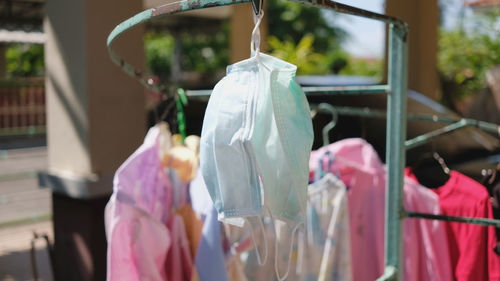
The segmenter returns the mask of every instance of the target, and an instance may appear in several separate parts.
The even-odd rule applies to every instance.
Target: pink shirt
[[[148,133],[143,143],[120,167],[115,174],[114,181],[114,192],[105,209],[105,216],[106,236],[108,241],[107,258],[107,281],[160,281],[167,280],[172,281],[191,280],[192,260],[182,218],[171,213],[175,202],[182,201],[176,199],[179,192],[174,192],[174,188],[168,176],[165,172],[158,154],[159,129],[153,126]]]
[[[166,267],[167,280],[180,280],[190,281],[192,276],[193,264],[193,259],[190,252],[189,242],[186,235],[184,221],[179,215],[173,215],[169,222],[169,226],[172,236],[172,242],[167,256]]]
[[[384,266],[384,234],[385,190],[385,168],[372,146],[362,139],[346,139],[312,152],[310,160],[310,169],[315,172],[319,165],[319,160],[326,151],[330,151],[336,157],[332,165],[328,170],[341,178],[349,189],[348,194],[353,280],[358,281],[375,280],[383,274]],[[403,258],[402,263],[404,280],[411,281],[445,281],[452,280],[452,275],[446,234],[444,224],[438,221],[413,219],[405,219],[403,225]],[[438,198],[433,192],[409,179],[405,179],[404,192],[404,205],[408,210],[435,214],[440,214],[440,210]],[[323,164],[329,161],[326,156]]]
[[[500,280],[500,258],[495,254],[494,249],[496,245],[496,237],[494,227],[487,227],[476,225],[453,222],[446,222],[451,259],[455,280],[460,281],[477,281],[488,280],[495,281]],[[493,218],[490,197],[485,187],[472,179],[456,171],[451,171],[449,180],[442,186],[431,190],[435,192],[440,198],[440,203],[443,214],[451,216],[478,217],[483,218]],[[415,179],[415,176],[407,169],[407,174]]]

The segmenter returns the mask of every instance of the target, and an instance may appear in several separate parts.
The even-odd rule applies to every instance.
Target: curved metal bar
[[[168,15],[186,11],[212,7],[224,6],[249,2],[252,0],[184,0],[181,1],[165,4],[158,7],[143,11],[117,25],[108,36],[107,41],[108,52],[113,62],[119,65],[124,72],[137,79],[143,86],[156,92],[164,92],[164,89],[154,84],[151,74],[137,68],[127,62],[113,50],[111,46],[115,39],[127,31],[138,25],[150,20]]]
[[[130,18],[124,21],[114,28],[107,38],[107,43],[108,51],[113,62],[119,65],[123,71],[133,77],[137,78],[143,86],[157,92],[161,92],[164,90],[154,84],[151,75],[133,66],[127,62],[110,47],[115,39],[120,36],[126,31],[144,22],[171,14],[192,10],[252,2],[252,0],[184,0],[166,4],[141,12]],[[349,14],[372,19],[399,26],[406,35],[408,29],[407,24],[397,18],[376,13],[328,0],[293,0],[293,1],[322,8],[332,9],[338,12]]]

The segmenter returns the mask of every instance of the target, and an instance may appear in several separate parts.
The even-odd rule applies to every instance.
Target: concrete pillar
[[[233,63],[249,58],[250,54],[250,50],[251,34],[254,27],[253,16],[253,8],[251,3],[233,5],[233,12],[231,17],[230,46],[230,61]],[[261,51],[263,52],[267,51],[267,43],[268,27],[267,14],[265,14],[260,26],[261,34]],[[266,1],[264,1],[264,7],[266,7]]]
[[[56,280],[105,280],[106,253],[103,216],[105,202],[112,191],[112,176],[118,167],[140,144],[146,131],[144,90],[138,82],[124,74],[110,59],[106,47],[106,39],[109,33],[118,23],[142,10],[142,0],[73,0],[52,0],[46,2],[44,28],[47,38],[45,50],[47,112],[47,133],[49,170],[39,175],[40,185],[53,188],[53,199]],[[145,61],[142,41],[143,27],[134,29],[117,40],[114,48],[135,66],[143,66]]]
[[[439,15],[438,4],[437,0],[386,0],[386,14],[400,18],[409,24],[410,31],[409,42],[409,78],[408,82],[409,88],[417,91],[435,100],[440,100],[441,96],[440,85],[437,68],[438,35]]]

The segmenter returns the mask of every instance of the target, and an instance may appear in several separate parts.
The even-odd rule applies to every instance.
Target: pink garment
[[[452,267],[455,274],[455,280],[462,281],[500,280],[500,258],[495,254],[494,249],[496,245],[496,237],[494,227],[487,227],[476,225],[453,222],[448,222],[444,224],[447,229],[451,258]],[[445,215],[469,217],[493,218],[490,197],[485,187],[472,179],[456,171],[451,171],[449,180],[442,186],[431,190],[439,196],[442,210]],[[416,179],[415,175],[407,168],[406,172],[409,176]]]
[[[167,278],[166,268],[172,268],[168,263],[178,259],[170,256],[169,251],[178,246],[173,244],[182,240],[183,230],[179,230],[179,222],[169,216],[171,212],[173,196],[171,183],[163,168],[158,154],[159,132],[158,127],[153,127],[149,131],[143,143],[120,167],[117,171],[114,178],[114,192],[106,207],[105,216],[106,235],[108,240],[107,265],[107,281],[158,281],[165,280],[174,281],[187,279],[175,279]],[[167,227],[168,221],[175,230],[171,232]],[[184,266],[185,260],[181,260]]]
[[[152,220],[150,215],[137,209],[133,206],[119,202],[116,198],[112,198],[106,208],[106,223],[108,244],[107,265],[107,281],[132,281],[151,280],[155,281],[166,280],[165,267],[166,256],[171,244],[171,238],[168,229],[161,223]]]
[[[383,274],[384,266],[384,228],[385,196],[385,168],[372,146],[362,139],[346,139],[312,152],[310,160],[310,168],[313,172],[318,169],[320,158],[329,150],[336,158],[328,170],[341,178],[348,188],[348,197],[353,275],[353,281],[360,281],[375,280]],[[403,225],[403,259],[402,263],[404,280],[411,281],[447,281],[452,280],[452,275],[446,233],[443,223],[438,221],[411,219],[405,219]],[[431,191],[419,185],[413,180],[405,179],[404,192],[404,207],[411,211],[440,214],[438,197]],[[323,165],[328,161],[328,156],[324,158]]]
[[[172,241],[170,249],[168,253],[166,265],[167,280],[181,280],[190,281],[192,276],[193,264],[193,259],[191,256],[190,247],[185,230],[185,226],[182,217],[178,215],[173,215],[168,224],[172,237]]]

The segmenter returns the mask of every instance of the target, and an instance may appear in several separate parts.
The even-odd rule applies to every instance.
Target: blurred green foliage
[[[325,74],[338,74],[347,75],[368,76],[378,78],[382,77],[383,64],[383,59],[374,59],[356,58],[339,48],[325,54],[315,52],[313,47],[315,37],[311,34],[306,34],[296,45],[290,41],[280,41],[276,36],[270,36],[267,41],[272,50],[270,54],[298,66],[297,75]]]
[[[305,35],[312,34],[314,39],[313,47],[315,51],[324,54],[340,48],[340,44],[347,36],[345,31],[327,22],[320,9],[290,1],[276,0],[269,0],[267,11],[270,36],[271,34],[281,41],[288,41],[298,45]]]
[[[276,0],[269,0],[268,5],[268,18],[270,35],[268,39],[270,54],[296,65],[298,68],[297,73],[301,75],[320,74],[338,74],[382,77],[383,72],[382,59],[360,59],[352,57],[340,45],[348,36],[345,31],[326,20],[320,9],[290,1]]]
[[[452,95],[450,99],[457,99],[474,94],[486,87],[485,72],[494,65],[500,64],[500,22],[499,20],[500,10],[496,9],[492,9],[474,14],[474,24],[468,24],[465,30],[463,26],[454,30],[449,30],[441,29],[439,35],[438,67],[443,83],[445,87],[444,91],[451,91],[454,93],[443,93],[446,95]]]
[[[342,40],[346,38],[346,34],[343,30],[328,23],[322,14],[320,9],[289,1],[275,0],[270,0],[268,4],[268,15],[273,15],[268,17],[270,35],[268,39],[270,50],[270,54],[296,65],[298,68],[297,73],[300,75],[337,73],[346,66],[348,58],[348,54],[341,49],[340,44]]]
[[[186,32],[181,35],[182,41],[182,63],[183,69],[204,73],[210,73],[221,69],[225,69],[229,62],[229,21],[225,21],[221,24],[220,28],[212,33],[206,33],[206,32],[194,34],[191,32]]]
[[[277,0],[269,0],[267,9],[269,32],[268,42],[270,49],[269,53],[273,55],[298,66],[298,75],[319,74],[338,74],[380,76],[382,72],[382,65],[379,60],[375,61],[369,61],[353,58],[341,48],[340,43],[347,38],[347,33],[333,24],[327,21],[320,9],[313,7],[289,1]],[[229,34],[230,26],[228,21],[224,21],[219,28],[210,32],[198,31],[191,29],[179,32],[177,38],[181,38],[181,67],[183,71],[191,71],[209,74],[225,69],[229,62]],[[149,70],[163,81],[170,81],[172,59],[176,43],[172,33],[166,32],[148,32],[145,37],[145,46],[147,63]]]
[[[156,75],[163,81],[169,81],[171,74],[171,68],[177,37],[180,41],[180,61],[182,70],[188,72],[192,71],[199,73],[212,73],[218,70],[223,69],[229,64],[229,41],[228,37],[229,29],[229,23],[226,21],[221,24],[219,29],[213,32],[198,32],[194,30],[188,30],[181,31],[176,35],[168,31],[162,32],[151,31],[146,33],[144,40],[146,56],[146,60],[149,71]]]
[[[296,44],[289,40],[285,41],[280,41],[276,36],[269,36],[268,41],[269,45],[272,50],[270,54],[281,59],[298,66],[297,74],[301,75],[308,74],[322,74],[331,73],[332,60],[327,55],[315,52],[313,48],[314,38],[313,34],[307,34]],[[345,59],[343,53],[341,58]]]
[[[175,40],[172,35],[157,33],[150,32],[145,34],[144,40],[145,44],[146,62],[149,69],[152,73],[156,75],[162,80],[166,79],[170,76],[171,72],[171,61],[174,49]]]
[[[353,57],[349,55],[347,62],[346,67],[341,70],[338,74],[349,75],[367,76],[374,77],[377,79],[382,79],[383,71],[383,64],[384,60],[379,58],[368,59],[358,58]]]
[[[6,70],[8,78],[23,77],[38,77],[44,75],[44,52],[43,45],[37,44],[12,44],[7,47],[6,54]]]

